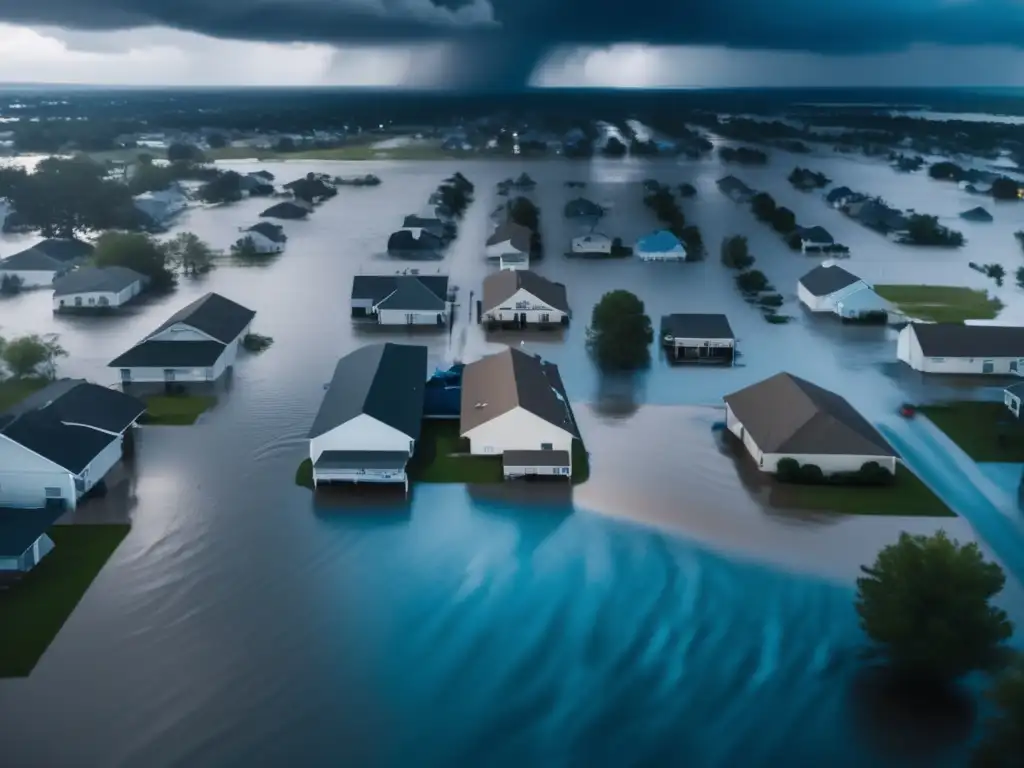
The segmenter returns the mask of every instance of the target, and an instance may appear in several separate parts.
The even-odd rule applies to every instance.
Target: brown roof
[[[505,221],[497,227],[495,231],[488,239],[486,243],[487,246],[508,242],[517,250],[524,253],[528,253],[530,249],[530,244],[532,236],[532,232],[529,228],[511,221]]]
[[[487,422],[519,407],[576,436],[578,433],[557,367],[537,357],[512,348],[508,348],[503,351],[483,358],[465,366],[462,377],[460,431],[462,435]]]
[[[483,281],[482,307],[485,312],[493,310],[516,294],[518,290],[522,289],[546,304],[563,312],[569,313],[566,289],[564,284],[551,281],[529,270],[510,270],[506,269],[491,273]]]
[[[725,397],[725,401],[746,431],[763,452],[772,454],[882,456],[888,457],[898,455],[875,428],[842,397],[803,379],[787,373],[780,373]]]

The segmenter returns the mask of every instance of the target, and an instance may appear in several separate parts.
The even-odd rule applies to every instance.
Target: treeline
[[[773,324],[784,324],[790,320],[789,316],[780,314],[778,310],[784,303],[784,297],[776,291],[765,274],[753,267],[757,259],[750,253],[748,239],[744,236],[736,235],[723,239],[720,249],[720,261],[726,268],[736,271],[735,282],[737,288],[749,303],[757,305],[766,321]]]
[[[768,154],[760,150],[748,147],[721,147],[719,150],[719,155],[724,162],[751,165],[762,165],[768,163]]]
[[[955,163],[947,161],[941,161],[931,165],[928,170],[929,175],[932,179],[959,182],[985,182],[992,175],[987,173],[961,167]],[[995,200],[1020,200],[1024,185],[1020,182],[1005,176],[998,176],[992,180],[989,192]]]
[[[697,261],[703,259],[705,250],[701,232],[696,225],[687,225],[685,216],[677,201],[672,189],[653,181],[649,181],[649,185],[653,189],[644,197],[644,203],[653,212],[660,222],[684,244],[688,261]],[[679,188],[681,196],[687,197],[697,193],[691,184],[682,184]]]

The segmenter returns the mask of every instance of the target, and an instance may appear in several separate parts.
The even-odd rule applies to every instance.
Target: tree
[[[228,141],[224,134],[218,133],[211,133],[206,137],[206,141],[209,147],[213,149],[220,149],[227,146]]]
[[[770,289],[771,285],[766,275],[759,270],[752,270],[742,272],[735,277],[736,283],[741,292],[748,294],[756,294]]]
[[[776,210],[776,204],[773,198],[767,193],[761,192],[755,195],[751,201],[751,207],[752,211],[757,218],[763,221],[770,221]]]
[[[933,164],[928,168],[929,177],[940,180],[945,180],[960,181],[965,179],[967,175],[966,171],[961,167],[954,163],[946,161],[942,161]]]
[[[53,334],[42,336],[33,334],[8,341],[3,345],[1,354],[4,363],[14,377],[24,377],[37,375],[52,379],[56,372],[56,362],[58,358],[67,356],[67,352],[59,345],[57,335]]]
[[[1018,267],[1015,273],[1016,283],[1019,288],[1024,288],[1024,267]]]
[[[1024,659],[1019,657],[997,680],[989,696],[997,711],[986,723],[983,732],[983,738],[975,753],[973,763],[978,768],[1016,768],[1024,762]]]
[[[167,159],[173,163],[183,162],[184,163],[199,162],[204,159],[201,150],[197,147],[193,145],[181,142],[174,142],[167,147]]]
[[[593,309],[590,327],[586,330],[588,348],[600,367],[605,370],[630,370],[645,367],[650,359],[649,347],[653,340],[653,331],[650,318],[646,315],[644,303],[635,295],[628,291],[619,289],[606,293]]]
[[[795,214],[789,209],[785,207],[777,207],[771,217],[771,226],[778,232],[785,234],[794,231],[797,226]]]
[[[687,252],[687,260],[692,261],[702,260],[704,256],[705,250],[701,232],[699,228],[695,225],[688,225],[681,228],[680,238],[684,244]]]
[[[149,278],[149,288],[157,291],[170,289],[174,285],[175,277],[167,262],[167,252],[149,235],[139,233],[104,232],[96,241],[92,257],[95,266],[125,266]]]
[[[1020,199],[1021,195],[1022,185],[1018,182],[1012,179],[1005,177],[999,177],[992,183],[991,192],[993,198],[1001,200],[1015,200]]]
[[[286,153],[295,151],[296,147],[294,140],[289,137],[282,137],[275,143],[275,151],[282,153]]]
[[[950,683],[972,671],[993,669],[1003,660],[1005,651],[1003,643],[1012,636],[1012,625],[1004,611],[991,605],[989,601],[1004,588],[1005,574],[999,565],[985,560],[977,544],[960,545],[941,531],[932,536],[901,534],[898,542],[883,548],[872,567],[861,567],[864,576],[857,580],[856,608],[862,628],[895,670],[911,679],[925,682]]]
[[[751,267],[756,259],[750,254],[748,241],[745,236],[737,235],[723,239],[720,254],[722,264],[730,269],[745,270]]]
[[[527,198],[521,196],[515,198],[508,203],[508,215],[510,220],[515,223],[535,231],[539,229],[539,210],[535,204]]]
[[[24,281],[20,276],[13,274],[5,274],[0,281],[0,295],[12,296],[18,294],[22,289]]]
[[[230,252],[233,257],[244,259],[251,259],[260,256],[261,254],[251,236],[246,236],[235,242],[230,248]]]
[[[625,144],[615,136],[608,138],[601,152],[606,156],[611,157],[622,157],[626,155],[628,150]]]
[[[201,186],[198,191],[200,199],[210,204],[236,202],[242,199],[242,177],[237,171],[225,171],[219,173],[211,180]]]
[[[190,232],[185,232],[177,235],[172,239],[162,244],[167,264],[185,274],[198,274],[207,272],[211,269],[216,255],[215,251],[195,234]]]

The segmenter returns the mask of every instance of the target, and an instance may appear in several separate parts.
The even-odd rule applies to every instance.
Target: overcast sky
[[[161,26],[118,31],[87,31],[0,24],[0,82],[123,85],[250,85],[313,86],[318,85],[444,87],[463,66],[455,45],[416,39],[399,45],[369,44],[275,43],[220,39]],[[531,81],[536,86],[583,87],[882,86],[1024,86],[1024,50],[995,46],[955,47],[919,44],[897,52],[838,55],[729,49],[719,46],[630,45],[570,46],[555,50],[535,68]]]

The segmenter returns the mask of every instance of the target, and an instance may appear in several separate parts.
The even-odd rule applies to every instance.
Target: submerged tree
[[[121,266],[130,268],[148,278],[150,288],[157,290],[166,290],[174,286],[175,278],[172,269],[168,264],[168,253],[158,242],[148,235],[140,233],[104,232],[96,241],[92,259],[96,267]]]
[[[629,370],[645,367],[650,361],[649,347],[653,340],[653,331],[650,318],[645,312],[644,303],[635,295],[628,291],[619,289],[606,293],[593,309],[590,326],[587,330],[587,345],[599,366],[605,370]]]
[[[60,346],[58,336],[54,334],[40,335],[33,334],[6,341],[0,349],[0,354],[5,365],[12,375],[16,377],[40,376],[51,379],[55,376],[57,358],[68,356],[67,352]]]
[[[973,764],[978,768],[1016,768],[1024,763],[1024,659],[1018,657],[1005,673],[998,678],[989,696],[997,711],[985,724],[983,738],[974,755]]]
[[[177,235],[172,239],[162,244],[161,247],[166,256],[166,263],[173,268],[179,270],[184,274],[200,274],[209,271],[213,265],[213,261],[217,254],[210,246],[195,234],[190,232],[185,232]]]

